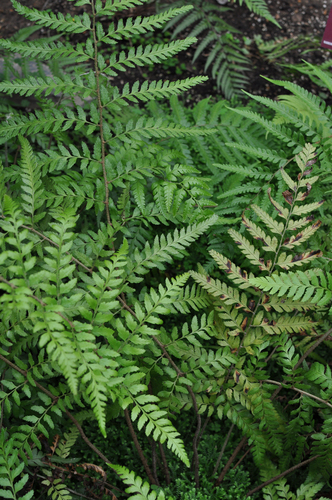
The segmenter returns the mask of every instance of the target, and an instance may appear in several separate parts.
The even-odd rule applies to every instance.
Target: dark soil
[[[320,49],[319,45],[322,38],[329,12],[327,0],[266,0],[270,11],[281,26],[281,29],[252,13],[244,6],[230,1],[226,6],[230,8],[223,15],[226,22],[239,30],[241,43],[245,37],[250,60],[249,83],[247,90],[252,93],[274,98],[280,93],[280,89],[263,79],[262,75],[275,79],[290,79],[314,93],[319,93],[320,89],[305,76],[295,72],[286,74],[284,68],[277,64],[281,62],[291,64],[302,62],[302,58],[317,65],[330,57],[330,51],[326,49]],[[167,68],[157,65],[149,71],[144,68],[134,68],[126,71],[125,76],[114,79],[114,84],[122,86],[125,81],[131,83],[137,80],[167,80],[191,77],[198,74],[204,74],[203,69],[208,52],[208,48],[196,62],[194,68],[191,62],[195,47],[193,46],[187,51],[178,55],[178,64]],[[294,39],[301,35],[309,36],[309,43],[315,41],[316,50],[303,56],[302,50],[296,49],[288,53],[284,59],[271,62],[261,53],[253,40],[255,35],[260,35],[264,41],[279,39]],[[0,38],[7,38],[15,34],[19,29],[33,24],[15,12],[10,0],[0,0]],[[21,4],[39,10],[50,9],[55,13],[69,13],[73,15],[82,13],[89,6],[75,7],[74,3],[66,0],[21,0]],[[205,97],[217,94],[217,89],[214,81],[211,77],[208,82],[194,88],[188,96],[188,103],[191,98],[196,102]],[[152,2],[123,12],[127,16],[147,16],[155,13],[155,3]],[[32,36],[40,36],[44,37],[55,33],[46,28],[42,28]],[[82,41],[82,35],[75,35],[73,41]],[[182,66],[181,74],[175,74],[175,69]]]

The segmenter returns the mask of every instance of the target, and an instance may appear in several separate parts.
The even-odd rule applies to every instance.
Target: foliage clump
[[[319,180],[330,155],[330,110],[316,98],[285,82],[296,95],[278,103],[256,98],[278,112],[273,122],[250,109],[227,110],[224,102],[211,105],[207,99],[186,111],[176,96],[206,79],[200,76],[176,82],[139,82],[119,88],[112,85],[112,77],[134,65],[155,64],[189,47],[195,40],[191,37],[170,43],[131,48],[106,58],[98,45],[113,46],[189,12],[190,6],[175,8],[148,18],[116,20],[115,13],[142,4],[144,0],[79,0],[75,5],[88,6],[86,13],[73,17],[34,10],[12,0],[15,9],[37,25],[50,27],[64,34],[86,33],[86,41],[74,45],[67,41],[39,39],[22,43],[19,38],[0,40],[3,49],[22,56],[22,65],[31,58],[49,64],[50,77],[39,64],[38,75],[22,71],[22,78],[0,82],[0,92],[6,95],[1,110],[0,141],[4,146],[0,176],[0,361],[1,373],[0,494],[5,498],[29,500],[34,495],[70,500],[69,475],[82,478],[78,494],[98,488],[98,496],[124,494],[108,482],[105,463],[128,485],[127,492],[134,499],[160,500],[187,486],[190,468],[196,487],[185,492],[187,499],[223,494],[222,482],[240,448],[248,442],[255,467],[264,483],[246,493],[253,495],[262,488],[265,499],[314,498],[331,475],[331,375],[325,352],[315,352],[320,344],[330,349],[328,322],[331,293],[331,274],[310,263],[323,255],[317,246],[320,221],[314,221],[314,210],[326,211]],[[115,417],[125,421],[148,481],[128,469],[127,464],[112,464],[106,434],[115,427]],[[207,479],[203,469],[204,431],[212,421],[230,420],[230,428]],[[189,272],[169,273],[176,258],[182,267],[190,245],[212,230],[223,236],[211,243],[210,259]],[[194,413],[194,431],[190,447],[176,426],[183,411]],[[93,463],[81,461],[70,454],[82,439],[96,455]],[[291,492],[284,475],[306,465],[307,478]],[[34,108],[27,111],[13,106],[12,94],[35,98]],[[171,488],[169,465],[177,457],[189,471],[180,474]],[[85,433],[88,423],[99,429],[104,446],[98,448]],[[225,463],[222,459],[233,430],[240,441]],[[288,145],[279,154],[276,144],[281,139]],[[270,161],[280,164],[274,175],[270,174]],[[256,194],[256,203],[248,203],[247,192]],[[101,20],[111,15],[107,33]],[[298,112],[294,103],[308,103]]]

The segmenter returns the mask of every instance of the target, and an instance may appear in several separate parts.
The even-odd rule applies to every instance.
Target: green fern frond
[[[126,71],[126,67],[134,67],[135,64],[141,66],[150,64],[159,63],[168,58],[173,56],[182,50],[186,50],[191,45],[196,42],[196,38],[192,37],[188,37],[183,40],[179,40],[168,43],[170,44],[153,45],[155,46],[148,45],[143,49],[140,45],[137,49],[131,48],[126,56],[125,52],[121,52],[117,60],[115,53],[110,57],[110,61],[108,65],[104,64],[101,70],[106,74],[110,76],[116,76],[114,70],[121,71]]]
[[[270,178],[271,174],[264,172],[260,171],[256,168],[252,167],[238,165],[224,164],[220,164],[216,163],[213,165],[220,169],[225,170],[229,172],[237,173],[241,175],[251,177],[257,179],[265,179]]]
[[[134,35],[149,32],[162,27],[164,23],[174,17],[185,13],[192,9],[192,6],[188,5],[189,6],[183,6],[179,8],[167,10],[156,15],[142,18],[139,16],[134,19],[130,17],[124,20],[120,18],[116,27],[115,27],[114,23],[110,23],[107,35],[99,39],[99,41],[114,44],[115,42],[111,39],[120,40],[124,37],[128,38]]]
[[[271,162],[279,164],[280,166],[285,164],[287,160],[287,157],[281,153],[274,150],[271,150],[259,148],[255,148],[251,146],[245,145],[247,144],[226,143],[227,147],[235,148],[239,149],[244,152],[255,158],[260,158],[271,161]]]
[[[48,42],[45,40],[17,42],[13,42],[12,40],[0,39],[0,46],[4,49],[12,52],[21,54],[24,57],[29,57],[37,60],[60,59],[73,55],[75,51],[71,44],[58,42]],[[88,56],[86,56],[86,60],[88,60]],[[81,52],[79,56],[82,56]]]
[[[190,307],[196,311],[209,307],[210,302],[208,295],[203,288],[197,289],[196,285],[192,286],[187,286],[181,290],[176,302],[171,305],[175,312],[188,313],[191,311]]]
[[[277,124],[272,121],[265,118],[259,113],[244,109],[231,108],[233,112],[250,119],[255,123],[259,123],[269,132],[278,139],[282,140],[289,147],[296,147],[294,146],[303,147],[305,143],[304,135],[300,133],[285,127]],[[287,122],[287,120],[284,121]]]
[[[128,106],[127,100],[130,102],[136,102],[141,101],[145,102],[158,97],[170,97],[174,95],[177,95],[182,92],[189,90],[192,86],[203,83],[207,79],[203,75],[182,80],[173,82],[160,80],[151,82],[145,81],[139,89],[139,82],[135,82],[131,90],[130,91],[129,84],[125,85],[122,90],[122,94],[120,94],[119,90],[115,87],[113,91],[113,97],[109,104],[111,108],[118,109],[115,107],[120,105]]]
[[[328,285],[324,273],[320,269],[318,273],[313,270],[284,273],[279,275],[273,274],[269,276],[257,278],[253,278],[249,280],[251,284],[273,295],[278,294],[278,297],[286,296],[302,303],[309,302],[322,306],[326,305],[332,299],[332,277],[328,275]]]
[[[162,490],[157,494],[153,489],[150,493],[150,485],[146,482],[143,483],[143,480],[139,476],[135,476],[135,473],[122,466],[111,464],[108,465],[117,472],[124,482],[130,486],[126,489],[126,493],[131,494],[129,499],[136,500],[165,500],[165,495]],[[172,497],[167,497],[167,500],[171,500]]]
[[[83,32],[91,29],[91,20],[87,13],[84,13],[82,17],[78,16],[74,18],[68,13],[65,18],[61,12],[56,15],[52,12],[42,11],[35,9],[31,9],[21,4],[16,0],[11,0],[14,8],[19,14],[24,16],[31,21],[35,22],[39,25],[44,26],[61,31],[71,33],[83,33]]]
[[[64,75],[63,80],[56,77],[36,78],[32,76],[21,80],[17,79],[12,82],[0,82],[0,91],[4,92],[10,95],[13,93],[23,96],[29,96],[33,95],[40,96],[44,94],[48,95],[52,93],[55,95],[62,93],[75,93],[80,94],[85,98],[90,96],[95,93],[93,89],[87,89],[85,84],[79,76],[73,79],[68,75]]]
[[[42,184],[40,172],[40,166],[34,157],[32,149],[27,139],[20,137],[21,148],[21,169],[22,189],[23,193],[21,195],[23,201],[22,206],[24,210],[31,218],[32,225],[33,224],[44,218],[45,212],[36,214],[35,212],[42,206],[45,198],[44,189],[42,188]]]
[[[22,474],[24,467],[24,462],[18,459],[18,449],[14,449],[14,441],[12,438],[8,440],[4,427],[0,435],[0,451],[1,449],[0,458],[1,476],[0,485],[1,485],[0,494],[5,498],[9,498],[15,500],[19,498],[21,500],[29,500],[34,496],[34,491],[32,490],[22,496],[16,496],[24,487],[28,481],[29,477],[27,473],[22,476]],[[20,477],[17,481],[16,479]]]
[[[212,295],[218,298],[228,305],[235,304],[236,309],[243,308],[247,312],[251,312],[247,305],[247,297],[245,293],[240,294],[237,290],[227,286],[226,284],[212,278],[203,275],[196,272],[191,271],[190,274],[194,280],[198,283]]]
[[[145,274],[150,268],[157,267],[163,270],[164,266],[163,262],[172,262],[173,255],[181,255],[185,247],[186,247],[199,236],[202,234],[217,221],[217,216],[212,216],[212,217],[200,223],[184,228],[179,231],[175,230],[174,235],[168,234],[166,238],[163,234],[160,238],[156,236],[152,248],[148,241],[146,244],[143,252],[135,251],[134,254],[135,262],[130,270],[130,275],[134,274]]]
[[[100,3],[98,3],[98,8],[96,4],[96,15],[112,15],[116,12],[127,9],[133,8],[137,6],[141,5],[147,2],[147,0],[107,0],[104,6]]]
[[[48,495],[52,495],[52,499],[57,500],[72,500],[72,496],[71,495],[64,484],[62,483],[62,479],[59,478],[51,481],[49,479],[45,479],[41,482],[48,488]]]
[[[162,443],[166,442],[169,449],[171,449],[189,468],[189,460],[182,441],[179,434],[168,419],[164,417],[168,414],[165,410],[161,410],[155,402],[159,399],[150,395],[141,395],[135,397],[135,405],[131,412],[131,418],[134,422],[138,418],[137,426],[138,426],[139,431],[146,423],[145,432],[147,436],[153,431],[153,438],[156,442],[158,440]]]

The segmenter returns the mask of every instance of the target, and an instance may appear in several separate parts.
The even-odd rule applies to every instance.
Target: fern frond
[[[241,175],[251,177],[257,179],[268,179],[271,175],[272,174],[266,172],[260,171],[256,168],[247,166],[236,165],[226,164],[220,164],[216,163],[213,165],[220,169],[225,170],[229,172],[237,173]]]
[[[164,23],[168,21],[172,18],[181,14],[184,14],[193,8],[189,5],[174,9],[170,9],[152,16],[142,18],[139,16],[135,18],[130,17],[124,20],[120,18],[116,27],[115,27],[114,23],[110,23],[107,35],[99,39],[99,41],[112,44],[116,43],[111,39],[120,40],[124,37],[128,38],[134,35],[148,32],[162,27]]]
[[[165,410],[161,410],[156,403],[159,399],[157,397],[149,395],[141,395],[135,397],[135,405],[131,412],[131,418],[134,422],[138,418],[137,426],[139,430],[146,424],[145,432],[147,436],[153,431],[153,438],[156,442],[158,440],[162,443],[166,442],[169,449],[171,449],[189,468],[189,460],[182,441],[179,434],[168,419],[164,417],[168,414]]]
[[[278,240],[274,237],[272,238],[268,235],[257,225],[251,221],[243,214],[242,219],[243,224],[252,236],[257,240],[261,241],[263,243],[262,250],[269,251],[275,253],[277,249],[278,245]]]
[[[0,47],[6,50],[21,54],[24,57],[29,57],[38,60],[61,59],[75,54],[75,50],[70,43],[52,42],[48,42],[45,40],[17,42],[13,42],[12,40],[0,39]],[[90,59],[87,55],[85,60]],[[78,54],[82,57],[82,53]],[[83,62],[83,59],[79,60]]]
[[[16,500],[18,498],[17,494],[23,489],[29,479],[29,475],[27,473],[22,476],[22,474],[24,467],[24,462],[19,460],[18,455],[18,449],[14,449],[14,442],[13,438],[7,440],[5,430],[3,427],[0,434],[0,458],[1,476],[0,484],[1,486],[0,493],[4,498],[8,498]],[[34,494],[34,490],[31,490],[22,496],[20,495],[20,500],[30,500]],[[20,477],[20,480],[16,479]]]
[[[91,30],[91,20],[87,13],[84,13],[82,17],[78,16],[74,18],[68,13],[65,18],[60,11],[57,16],[53,12],[41,11],[35,9],[31,9],[21,4],[16,0],[11,0],[14,8],[19,14],[24,16],[31,21],[35,22],[40,25],[70,33],[82,33],[87,30]]]
[[[272,218],[268,213],[261,209],[258,205],[252,203],[251,208],[260,218],[267,226],[273,233],[281,235],[284,229],[284,225],[282,222],[278,222],[277,220]]]
[[[229,232],[230,236],[234,239],[235,243],[254,265],[259,266],[260,270],[269,271],[271,265],[268,261],[266,264],[262,258],[261,258],[258,250],[245,238],[239,233],[232,229]]]
[[[114,469],[124,482],[130,486],[126,489],[126,493],[131,494],[128,499],[137,500],[165,500],[165,495],[162,490],[158,493],[158,497],[154,490],[150,491],[150,485],[146,482],[143,483],[143,480],[139,476],[135,476],[135,473],[122,466],[111,464],[109,464],[112,469]],[[172,497],[167,497],[167,500],[171,500]]]
[[[140,66],[157,63],[161,62],[166,59],[173,56],[182,50],[186,50],[191,45],[196,42],[196,38],[192,37],[188,37],[185,39],[172,42],[168,44],[154,45],[155,46],[147,45],[144,49],[140,46],[135,50],[135,48],[131,48],[126,56],[125,52],[121,52],[117,60],[115,53],[110,58],[109,65],[101,68],[104,73],[110,76],[116,76],[114,70],[121,71],[126,71],[126,66],[130,67],[134,67],[135,64]]]
[[[130,271],[130,275],[134,273],[139,275],[147,272],[149,268],[157,267],[163,270],[164,266],[162,262],[171,262],[174,255],[180,255],[185,248],[200,235],[202,234],[217,221],[217,216],[212,216],[212,217],[200,223],[190,226],[186,229],[184,228],[179,231],[175,230],[174,235],[168,234],[166,238],[163,234],[160,238],[156,236],[152,248],[147,241],[143,252],[135,251],[134,253],[135,263]]]
[[[20,141],[22,150],[21,157],[22,157],[21,166],[22,190],[24,192],[21,196],[23,200],[22,207],[27,214],[31,217],[32,224],[36,223],[44,217],[45,213],[34,214],[43,204],[45,197],[40,174],[40,166],[33,154],[32,149],[27,139],[20,137]]]
[[[273,295],[278,294],[278,297],[286,296],[293,299],[294,301],[309,302],[322,306],[326,305],[332,299],[332,277],[328,275],[329,286],[327,283],[326,278],[321,270],[317,274],[314,269],[303,272],[301,271],[285,273],[279,275],[273,274],[269,276],[257,278],[253,278],[249,280],[251,284]]]
[[[271,162],[279,164],[280,166],[285,164],[287,160],[287,157],[279,152],[272,150],[257,148],[243,144],[231,143],[227,142],[225,145],[228,147],[235,148],[239,149],[256,158],[258,157],[264,159],[271,161]]]
[[[104,7],[100,2],[96,8],[96,15],[112,15],[116,12],[126,9],[130,9],[143,4],[147,2],[147,0],[106,0]]]
[[[196,311],[207,308],[209,306],[210,302],[208,295],[203,288],[197,288],[195,284],[192,286],[187,286],[181,290],[177,298],[176,302],[170,305],[174,308],[174,312],[188,313],[191,311],[190,307]]]
[[[233,112],[250,119],[255,123],[259,123],[269,132],[278,139],[282,140],[289,147],[303,147],[305,143],[305,138],[300,132],[296,132],[284,126],[279,125],[265,118],[259,113],[244,109],[231,108]]]
[[[247,305],[247,298],[245,293],[240,294],[237,290],[227,286],[226,284],[212,278],[203,275],[196,272],[191,271],[190,273],[191,277],[212,295],[218,298],[228,305],[235,304],[236,309],[243,308],[247,312],[251,312]]]
[[[95,93],[95,90],[87,88],[85,84],[79,76],[73,79],[68,75],[64,75],[64,78],[62,79],[56,77],[36,78],[32,76],[21,80],[17,79],[12,82],[0,82],[0,91],[10,95],[14,93],[23,96],[29,96],[33,95],[40,96],[44,94],[47,95],[54,93],[54,95],[58,95],[60,93],[80,93],[85,98]]]
[[[128,83],[122,88],[122,94],[120,94],[119,90],[115,87],[113,91],[113,97],[109,104],[110,108],[118,109],[116,107],[120,105],[128,106],[127,100],[130,102],[136,102],[141,101],[145,102],[160,97],[171,97],[189,89],[193,86],[200,84],[206,81],[206,77],[202,76],[188,78],[187,79],[173,82],[161,80],[149,82],[145,80],[139,89],[139,82],[134,82],[131,91]]]
[[[251,273],[248,274],[246,271],[241,269],[233,263],[230,260],[214,250],[210,250],[210,254],[214,259],[217,263],[220,269],[224,270],[229,277],[234,283],[238,284],[240,288],[247,288],[251,286],[249,281],[249,277],[251,279],[255,276]]]
[[[308,121],[294,110],[288,106],[264,97],[252,95],[246,92],[245,93],[249,96],[259,102],[263,104],[277,112],[278,114],[284,118],[285,122],[291,123],[308,137],[310,137],[310,140],[314,140],[317,133],[316,127],[312,122],[311,126]]]

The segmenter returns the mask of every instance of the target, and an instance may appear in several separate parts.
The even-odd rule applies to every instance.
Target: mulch
[[[280,24],[281,29],[270,22],[266,21],[248,10],[245,5],[239,6],[240,2],[228,1],[229,11],[223,14],[226,21],[240,31],[240,39],[244,38],[253,40],[255,35],[260,35],[262,40],[269,41],[276,39],[294,39],[300,35],[308,36],[312,40],[321,40],[329,13],[330,3],[326,0],[267,0],[267,4],[271,13]],[[250,62],[249,82],[248,92],[276,99],[280,89],[261,78],[265,76],[275,79],[284,79],[284,69],[274,62],[270,63],[258,49],[253,41],[248,47]],[[151,72],[136,68],[125,72],[125,78],[130,83],[147,78],[151,80],[185,78],[204,73],[205,58],[208,54],[208,49],[204,54],[193,66],[190,61],[196,47],[192,47],[184,53],[178,54],[179,64],[185,63],[186,68],[180,76],[174,74],[174,69],[165,70],[156,65]],[[12,5],[10,0],[0,0],[0,38],[7,38],[13,35],[20,29],[33,24],[22,16],[18,15]],[[56,14],[60,12],[65,15],[68,11],[72,15],[79,14],[88,9],[87,5],[75,7],[74,3],[66,0],[21,0],[20,4],[40,10],[50,9]],[[310,62],[318,64],[323,62],[330,57],[330,51],[326,49],[318,49],[303,56],[302,51],[295,49],[287,54],[283,62],[293,64],[301,61],[303,57]],[[194,89],[188,94],[188,102],[193,99],[197,101],[210,95],[216,95],[217,91],[214,80],[210,80]],[[319,93],[320,89],[307,77],[296,73],[287,77],[314,93]],[[155,4],[153,1],[128,11],[124,11],[124,15],[150,15],[155,13]],[[30,38],[51,36],[54,32],[46,28],[42,28]],[[124,78],[121,74],[113,83],[122,86]],[[73,41],[82,41],[82,35],[74,35]]]

